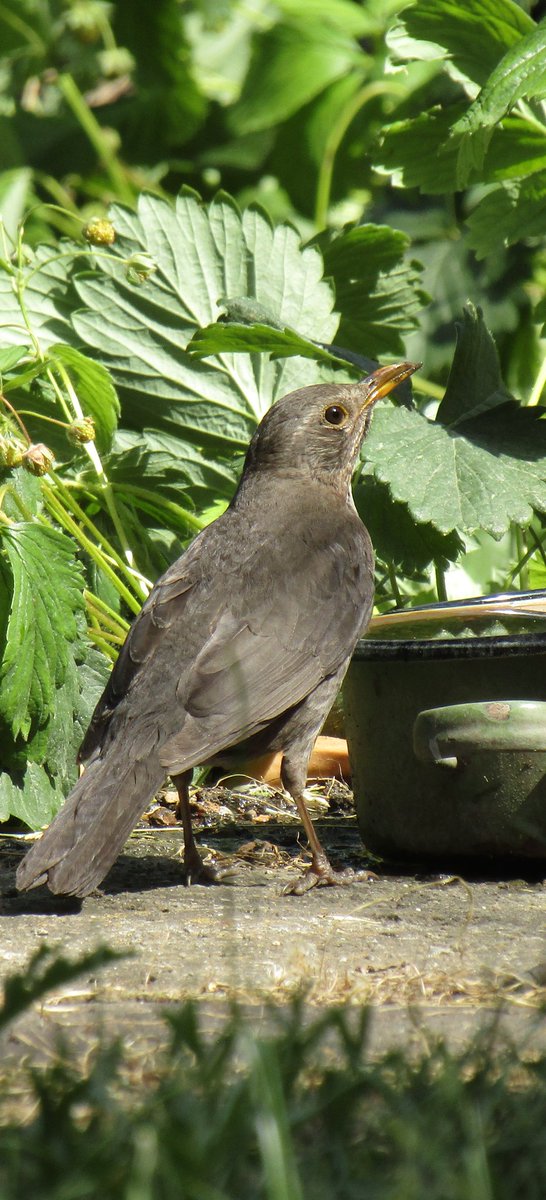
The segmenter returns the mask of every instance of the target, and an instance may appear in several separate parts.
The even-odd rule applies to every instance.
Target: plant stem
[[[91,625],[87,630],[88,637],[102,652],[107,657],[113,662],[115,662],[117,657],[112,646],[109,643],[102,635],[99,629]]]
[[[445,388],[427,379],[420,375],[415,375],[412,380],[412,384],[413,390],[432,398],[442,400],[445,393]]]
[[[359,111],[372,99],[381,94],[404,94],[405,89],[402,84],[380,80],[372,82],[368,82],[351,97],[334,122],[326,141],[323,157],[319,169],[315,207],[315,225],[318,230],[325,229],[330,201],[335,159],[346,132]]]
[[[113,482],[112,487],[116,492],[118,486],[121,491],[139,498],[142,508],[153,515],[159,506],[172,517],[176,518],[185,528],[197,533],[203,529],[206,523],[201,519],[175,502],[163,497],[158,497],[150,503],[147,489],[125,483],[117,485]]]
[[[543,390],[546,385],[546,355],[545,355],[528,400],[528,406],[535,406],[539,404]]]
[[[120,629],[124,635],[127,633],[130,627],[129,623],[118,613],[109,606],[102,598],[91,592],[85,589],[83,594],[87,605],[97,611],[100,616],[101,621],[115,631]]]
[[[398,585],[398,580],[394,566],[392,562],[388,562],[387,565],[389,581],[397,607],[404,607],[404,601]]]
[[[84,448],[100,481],[100,489],[120,543],[126,561],[139,586],[141,593],[141,599],[145,599],[149,586],[148,581],[134,568],[134,558],[131,546],[118,511],[113,490],[105,472],[101,458],[94,442],[86,442]],[[84,420],[84,413],[68,372],[62,363],[56,363],[55,368],[61,378],[65,391],[69,398],[76,418],[80,420]]]
[[[67,73],[61,73],[58,78],[58,86],[65,100],[82,129],[88,138],[110,179],[112,185],[118,196],[123,202],[133,206],[134,202],[134,195],[133,190],[128,183],[124,172],[103,130],[88,106],[73,77]]]
[[[70,509],[73,514],[90,532],[100,548],[99,552],[103,552],[110,558],[134,589],[138,600],[142,603],[152,586],[150,581],[144,579],[145,589],[140,588],[140,580],[145,577],[137,577],[135,573],[121,557],[104,534],[99,529],[80,506],[70,490],[53,471],[49,473],[54,482],[58,493],[66,507]]]
[[[43,493],[46,506],[50,512],[63,528],[73,536],[96,564],[110,580],[131,611],[136,615],[140,612],[141,606],[136,598],[128,589],[109,564],[104,555],[92,541],[87,537],[83,531],[64,508],[51,488],[43,484]]]
[[[435,562],[434,566],[437,595],[440,602],[448,600],[445,578],[445,572],[438,562]]]

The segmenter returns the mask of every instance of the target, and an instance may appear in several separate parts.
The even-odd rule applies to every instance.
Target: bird
[[[135,825],[168,774],[177,788],[184,836],[183,874],[187,883],[216,881],[215,870],[203,862],[193,835],[188,786],[194,766],[234,761],[274,751],[282,751],[281,783],[295,801],[309,844],[311,864],[291,889],[301,893],[314,885],[344,882],[345,874],[333,870],[309,816],[304,797],[308,762],[314,741],[336,696],[357,641],[369,623],[374,599],[374,556],[370,537],[354,506],[350,482],[375,404],[421,365],[405,362],[380,367],[357,383],[322,383],[299,389],[276,401],[265,414],[250,441],[239,483],[228,509],[198,534],[185,551],[157,581],[131,627],[78,753],[84,769],[57,816],[20,862],[16,880],[19,891],[47,884],[52,893],[83,898],[100,885]]]

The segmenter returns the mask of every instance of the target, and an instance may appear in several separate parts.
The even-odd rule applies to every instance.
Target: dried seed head
[[[43,443],[38,443],[29,445],[22,455],[22,467],[32,474],[38,476],[43,476],[51,469],[54,463],[54,456],[51,450]]]

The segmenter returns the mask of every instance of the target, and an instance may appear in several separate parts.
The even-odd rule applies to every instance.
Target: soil
[[[4,836],[0,843],[0,978],[22,968],[43,941],[73,957],[102,943],[132,955],[55,994],[12,1026],[3,1043],[4,1056],[37,1060],[51,1052],[59,1027],[83,1048],[103,1029],[121,1034],[138,1053],[153,1053],[165,1040],[164,1007],[191,996],[200,1000],[205,1021],[214,1027],[234,997],[244,1004],[257,1027],[264,1021],[268,1002],[283,1003],[303,988],[310,1008],[338,1003],[373,1006],[372,1039],[378,1049],[432,1030],[456,1041],[471,1036],[480,1018],[501,1006],[507,1032],[546,1045],[545,1022],[538,1019],[546,1000],[545,865],[514,864],[501,870],[470,863],[451,871],[443,864],[374,865],[377,877],[338,888],[317,887],[300,897],[282,892],[305,866],[306,854],[290,805],[278,797],[237,799],[223,790],[198,794],[199,842],[233,871],[220,885],[184,887],[181,875],[182,834],[167,798],[149,814],[147,824],[135,831],[100,891],[80,902],[54,898],[44,889],[18,896],[14,887],[14,871],[28,843],[20,837]],[[342,788],[316,825],[331,858],[356,868],[370,866]]]

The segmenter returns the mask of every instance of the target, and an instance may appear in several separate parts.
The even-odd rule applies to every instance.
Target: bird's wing
[[[125,698],[142,670],[157,652],[161,653],[161,640],[166,627],[175,622],[183,624],[184,612],[196,580],[189,561],[183,557],[173,564],[163,578],[156,585],[131,628],[113,669],[104,692],[97,705],[78,755],[79,762],[86,762],[96,750],[101,748],[111,722],[121,700]]]
[[[302,595],[288,572],[276,581],[253,616],[250,604],[245,615],[244,592],[238,596],[237,612],[225,610],[181,685],[181,709],[185,714],[181,729],[164,744],[160,761],[172,775],[182,772],[261,730],[266,724],[303,700],[326,678],[336,672],[351,652],[369,613],[363,609],[363,575],[370,591],[370,564],[356,554],[339,554],[339,546],[323,547],[310,566],[308,591]]]

